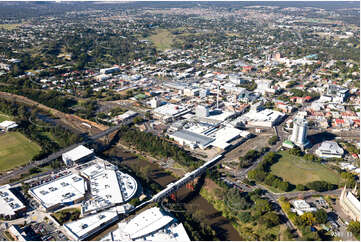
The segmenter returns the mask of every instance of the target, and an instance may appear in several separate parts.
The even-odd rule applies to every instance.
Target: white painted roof
[[[83,178],[75,174],[71,174],[66,176],[59,178],[48,183],[42,184],[29,190],[33,196],[37,197],[39,201],[41,201],[42,205],[47,208],[58,204],[67,203],[77,200],[83,197],[85,193],[85,182]]]
[[[332,154],[343,155],[344,151],[336,142],[332,141],[324,141],[318,149],[319,152]]]
[[[186,231],[181,223],[176,223],[176,221],[171,217],[162,213],[161,209],[154,207],[143,212],[127,223],[126,222],[122,222],[118,224],[118,229],[110,233],[100,240],[104,241],[190,241]]]
[[[73,238],[80,239],[89,234],[94,230],[100,227],[104,223],[110,222],[111,220],[115,219],[118,215],[116,208],[112,208],[102,212],[92,215],[84,217],[78,220],[67,223],[63,225],[67,232],[71,234]]]
[[[12,128],[19,126],[13,121],[6,120],[0,123],[0,127],[5,128],[9,128],[7,129]]]
[[[180,105],[171,104],[168,104],[161,106],[155,109],[154,108],[154,113],[155,113],[167,116],[173,116],[177,114],[186,110],[187,110],[186,108]]]
[[[116,170],[116,167],[107,165],[105,165],[105,161],[99,158],[96,158],[97,163],[94,164],[81,171],[82,175],[90,180],[90,191],[94,198],[90,200],[83,204],[84,210],[91,210],[93,209],[111,205],[112,204],[119,204],[127,201],[132,198],[135,194],[137,190],[137,183],[135,179],[129,175]]]
[[[24,204],[14,195],[10,189],[10,185],[8,183],[7,185],[1,186],[0,187],[0,214],[12,216],[13,215],[15,215],[15,212],[25,208]]]
[[[73,161],[76,161],[93,153],[93,151],[82,145],[79,146],[63,154],[63,157],[67,157],[65,158],[69,159]]]

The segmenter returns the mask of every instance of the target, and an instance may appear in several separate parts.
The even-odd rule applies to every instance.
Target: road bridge
[[[173,183],[168,184],[167,187],[155,195],[153,197],[149,202],[159,202],[159,201],[175,192],[183,186],[194,179],[199,176],[204,172],[211,167],[216,164],[216,162],[220,160],[223,156],[224,155],[219,155],[214,158],[193,171],[184,175],[184,177]]]

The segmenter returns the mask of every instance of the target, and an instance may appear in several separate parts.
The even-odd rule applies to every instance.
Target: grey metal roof
[[[202,146],[206,146],[210,143],[214,141],[214,138],[212,138],[202,135],[186,130],[181,130],[171,134],[174,136],[191,142],[195,142]]]

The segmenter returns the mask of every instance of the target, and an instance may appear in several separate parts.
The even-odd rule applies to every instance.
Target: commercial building
[[[82,213],[84,214],[95,211],[99,211],[114,205],[119,205],[124,203],[128,201],[135,195],[138,188],[137,182],[134,178],[127,174],[118,171],[116,167],[99,158],[97,158],[95,164],[86,168],[81,171],[81,175],[89,180],[89,190],[92,198],[82,203]]]
[[[196,116],[201,117],[208,117],[209,115],[209,108],[205,106],[199,105],[196,107],[195,114],[196,112]]]
[[[330,84],[332,85],[328,85],[327,90],[327,94],[333,97],[333,102],[340,103],[344,102],[350,95],[349,89],[346,88],[341,86]]]
[[[356,221],[360,221],[360,217],[361,205],[360,200],[357,199],[353,193],[356,193],[356,188],[357,190],[356,186],[353,192],[351,192],[346,190],[346,184],[340,196],[340,205],[342,209],[348,217],[349,216],[352,220]]]
[[[290,141],[289,140],[285,140],[282,144],[283,147],[291,149],[295,147],[295,145]]]
[[[108,74],[116,72],[119,72],[120,71],[119,67],[110,67],[112,68],[108,68],[100,69],[100,73],[103,74]]]
[[[273,110],[269,109],[265,109],[263,110],[258,112],[254,110],[252,110],[245,114],[240,118],[240,121],[242,121],[248,125],[246,126],[261,127],[272,127],[280,123],[284,117],[285,116],[283,113]]]
[[[306,212],[313,212],[317,211],[317,208],[313,207],[312,207],[304,200],[295,200],[291,201],[291,205],[292,204],[294,208],[290,210],[293,210],[293,212],[296,212],[299,216],[304,214]]]
[[[298,117],[296,117],[293,122],[293,127],[292,134],[290,137],[290,141],[291,141],[296,145],[302,148],[303,148],[309,144],[309,142],[307,139],[307,127],[308,123],[307,122],[304,118]]]
[[[54,210],[63,206],[68,206],[73,204],[78,203],[83,200],[85,195],[86,189],[86,184],[84,178],[75,174],[71,174],[54,180],[29,189],[29,194],[37,200],[45,211],[49,211]]]
[[[158,108],[161,104],[161,102],[159,98],[158,97],[154,97],[151,101],[150,99],[150,104],[151,108]]]
[[[166,104],[164,105],[159,107],[153,110],[153,113],[156,118],[162,119],[165,121],[166,121],[180,117],[185,114],[191,111],[188,109],[180,105],[170,104]]]
[[[67,235],[73,240],[79,241],[80,240],[87,240],[91,236],[95,234],[105,228],[110,224],[114,222],[119,218],[118,215],[119,214],[116,208],[112,208],[107,210],[93,215],[87,216],[75,221],[68,223],[64,224],[63,227],[65,230]]]
[[[115,124],[121,124],[121,123],[125,124],[129,124],[133,119],[134,118],[138,115],[138,113],[131,110],[129,110],[124,113],[120,115],[114,117],[111,121]]]
[[[197,116],[195,117],[198,121],[206,123],[213,125],[216,125],[238,114],[234,112],[223,111],[218,109],[216,110],[209,111],[209,115],[206,117]]]
[[[241,85],[240,84],[248,82],[246,79],[237,74],[230,74],[229,76],[229,80],[233,83],[237,85]]]
[[[8,131],[11,129],[13,129],[17,127],[18,126],[14,121],[10,121],[6,120],[0,123],[0,129],[1,129],[7,132]]]
[[[24,204],[17,198],[13,192],[12,193],[11,187],[8,183],[7,185],[1,186],[0,187],[0,218],[14,219],[21,215],[22,213],[26,211],[26,208]]]
[[[68,166],[72,165],[75,162],[81,162],[86,160],[92,157],[94,154],[93,150],[91,150],[82,145],[79,146],[67,152],[62,154],[62,158],[65,164]]]
[[[238,129],[231,127],[224,127],[222,128],[217,130],[213,133],[208,136],[215,139],[211,144],[212,146],[217,147],[224,150],[231,146],[230,142],[240,137],[242,135],[241,134],[246,136],[247,138],[249,134],[247,131],[242,131]]]
[[[194,148],[198,147],[202,149],[206,149],[215,139],[210,137],[187,130],[183,129],[169,135],[170,138],[172,138],[181,145],[186,145],[192,148]]]
[[[190,240],[182,224],[177,222],[178,221],[157,207],[153,207],[141,213],[129,221],[119,223],[118,228],[114,231],[105,236],[101,241],[190,241]]]
[[[342,158],[344,151],[336,142],[332,141],[323,141],[320,146],[316,151],[315,154],[322,158]]]
[[[27,241],[31,240],[27,234],[26,233],[26,232],[21,229],[19,225],[11,225],[8,230],[8,231],[12,238],[16,241]]]

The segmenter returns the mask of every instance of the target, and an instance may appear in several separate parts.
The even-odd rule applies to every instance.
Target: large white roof
[[[81,174],[86,177],[90,180],[90,191],[94,198],[90,200],[83,204],[85,210],[91,210],[100,207],[108,206],[112,204],[119,204],[125,202],[135,195],[137,188],[137,183],[135,179],[127,174],[117,171],[115,167],[107,165],[101,159],[97,158],[97,163],[81,171]]]
[[[13,121],[6,120],[0,123],[0,127],[7,129],[13,128],[19,126]]]
[[[63,157],[67,157],[65,158],[69,159],[73,161],[76,161],[93,153],[93,151],[82,145],[79,146],[63,154]]]
[[[173,116],[186,110],[187,110],[186,108],[180,105],[171,104],[170,102],[170,104],[166,104],[155,109],[154,108],[154,113],[155,113],[167,116]]]
[[[318,149],[320,152],[324,153],[328,153],[340,155],[343,155],[344,151],[336,142],[332,141],[324,141]]]
[[[11,216],[15,214],[16,211],[20,210],[25,208],[24,204],[14,195],[10,189],[10,185],[3,185],[5,186],[0,186],[0,214],[7,215]]]
[[[135,239],[156,231],[173,221],[173,218],[167,215],[164,215],[159,208],[155,207],[145,211],[138,215],[127,224],[123,230],[130,234],[130,238]]]
[[[171,217],[162,213],[161,209],[154,207],[143,212],[137,216],[127,223],[126,222],[122,222],[118,224],[118,229],[110,233],[101,240],[103,241],[190,241],[186,231],[181,223],[177,224],[175,220]]]
[[[31,194],[37,198],[41,202],[44,207],[48,208],[58,204],[69,203],[79,199],[83,197],[85,193],[85,182],[83,178],[75,174],[71,174],[66,176],[59,178],[48,183],[42,184],[36,187],[30,189]]]
[[[67,232],[71,234],[73,238],[80,240],[86,237],[93,231],[97,229],[102,226],[102,225],[111,221],[115,219],[118,215],[116,208],[113,208],[96,214],[84,217],[80,219],[63,225]]]

